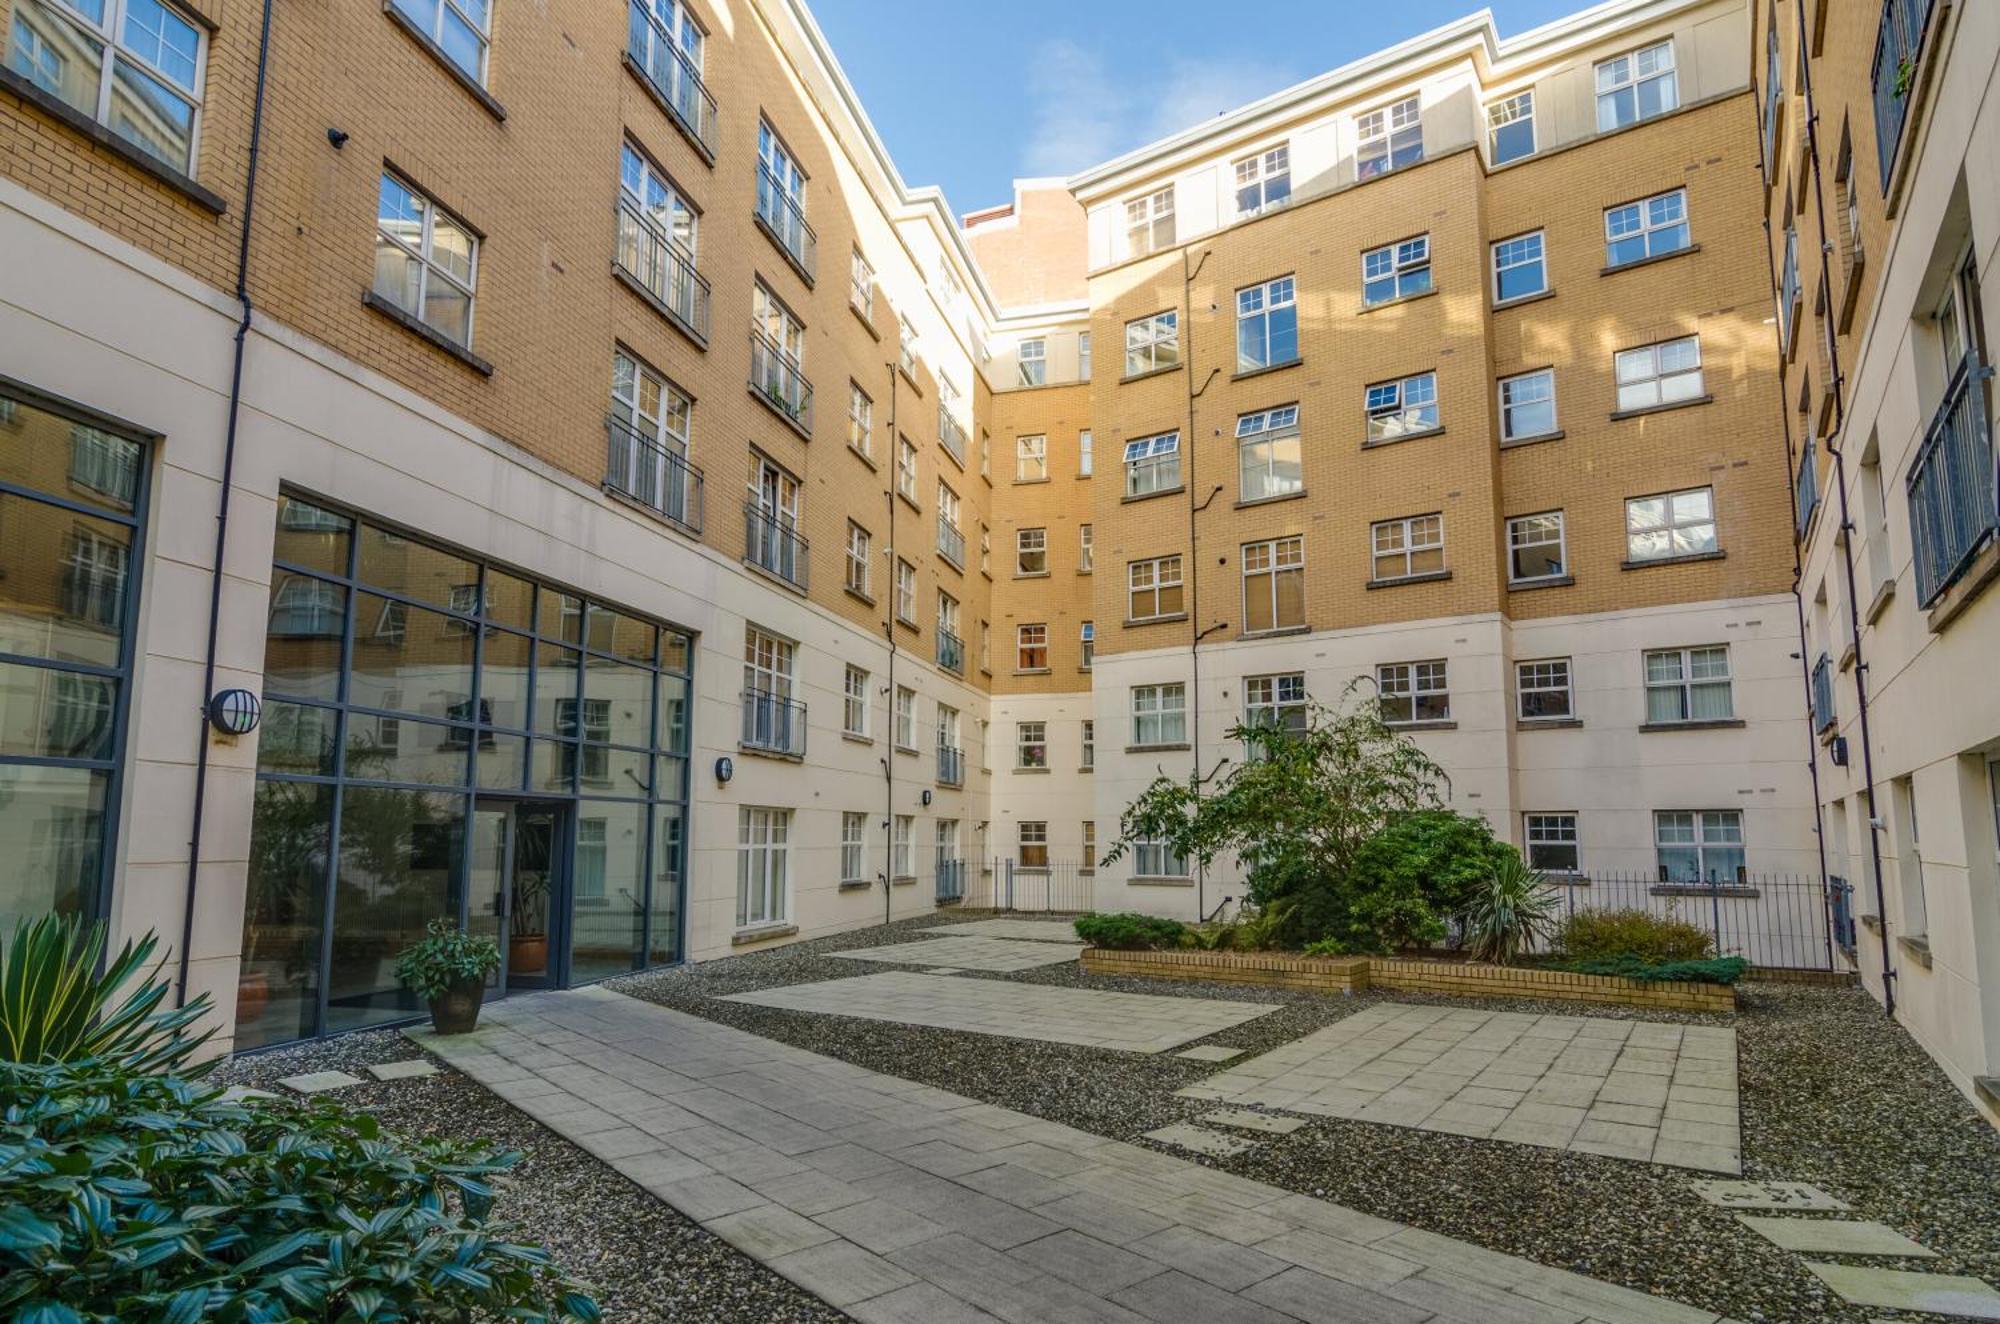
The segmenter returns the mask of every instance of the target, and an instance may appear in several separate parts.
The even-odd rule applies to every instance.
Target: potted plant
[[[546,875],[537,870],[524,872],[516,879],[510,923],[508,967],[511,976],[540,976],[547,970],[549,941],[546,931]]]
[[[468,1033],[475,1027],[487,977],[500,967],[500,951],[491,938],[463,932],[449,919],[435,918],[428,922],[425,937],[400,955],[396,968],[399,979],[427,1001],[435,1030],[442,1034]]]

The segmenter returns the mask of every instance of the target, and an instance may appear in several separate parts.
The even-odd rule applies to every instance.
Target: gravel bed
[[[1805,1257],[1780,1250],[1694,1195],[1688,1170],[1338,1119],[1318,1118],[1291,1134],[1211,1166],[1503,1251],[1688,1302],[1739,1320],[1787,1324],[1864,1324],[1887,1315],[1846,1306],[1804,1269]],[[1922,1268],[2000,1280],[2000,1135],[1980,1120],[1927,1056],[1858,989],[1760,982],[1746,987],[1734,1018],[1592,1006],[1591,1016],[1734,1025],[1738,1031],[1746,1177],[1811,1181],[1941,1254]],[[923,917],[774,950],[615,981],[619,991],[878,1070],[1123,1140],[1215,1106],[1174,1097],[1174,1091],[1224,1068],[1181,1060],[716,1001],[729,993],[878,972],[884,966],[828,957],[834,951],[921,938],[938,918]],[[1467,1003],[1402,992],[1332,997],[1280,989],[1087,975],[1073,963],[1008,975],[957,975],[1100,989],[1273,1003],[1275,1012],[1199,1041],[1264,1052],[1378,1001]],[[1578,1004],[1491,998],[1481,1008],[1577,1014]]]
[[[608,1320],[713,1324],[837,1324],[850,1318],[760,1265],[568,1142],[442,1063],[436,1076],[378,1084],[364,1071],[365,1065],[425,1056],[395,1030],[362,1033],[234,1059],[217,1069],[216,1081],[279,1090],[278,1079],[303,1072],[334,1069],[362,1077],[365,1082],[330,1096],[375,1114],[388,1129],[405,1135],[477,1138],[526,1154],[498,1195],[497,1215],[523,1225],[527,1236],[547,1247],[571,1274],[589,1286]]]

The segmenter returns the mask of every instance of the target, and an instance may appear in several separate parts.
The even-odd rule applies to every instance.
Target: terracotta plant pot
[[[441,996],[430,1001],[429,1008],[434,1028],[439,1034],[458,1034],[469,1033],[475,1028],[484,995],[484,980],[473,979],[463,981],[449,989]]]
[[[269,981],[266,972],[245,970],[239,976],[236,1016],[240,1023],[254,1023],[261,1017],[268,1004],[269,996]]]
[[[548,938],[544,935],[511,937],[509,944],[509,974],[516,976],[537,976],[547,972]]]

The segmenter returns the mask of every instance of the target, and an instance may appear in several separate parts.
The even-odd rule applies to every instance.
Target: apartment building
[[[1198,877],[1154,842],[1099,868],[1123,807],[1147,781],[1252,756],[1226,733],[1245,717],[1288,721],[1358,685],[1448,769],[1452,800],[1581,888],[1592,870],[1655,874],[1664,886],[1818,868],[1778,337],[1772,336],[1756,0],[1619,0],[1515,37],[1476,14],[1065,180],[1021,180],[1011,204],[956,219],[939,193],[903,181],[802,0],[634,0],[622,9],[393,0],[381,6],[224,5],[218,0],[0,0],[0,440],[9,744],[0,749],[0,919],[55,907],[166,935],[186,992],[213,991],[242,1049],[392,1021],[416,1010],[393,978],[394,953],[438,914],[504,938],[502,992],[723,955],[925,912],[998,876],[1069,869],[1097,906],[1196,915],[1242,890],[1232,861]]]
[[[2000,605],[1987,590],[2000,563],[1993,441],[1992,329],[2000,326],[1990,276],[2000,239],[2000,170],[1991,147],[2000,124],[1991,93],[2000,59],[2000,15],[1992,6],[1920,0],[1856,6],[1789,0],[1756,6],[1760,129],[1784,425],[1794,468],[1803,659],[1818,758],[1817,781],[1824,868],[1850,900],[1845,940],[1864,983],[1991,1118],[2000,1119],[2000,696],[1989,679]]]

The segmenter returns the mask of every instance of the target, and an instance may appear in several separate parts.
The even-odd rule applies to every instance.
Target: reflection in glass
[[[346,776],[355,779],[451,786],[464,785],[469,774],[467,757],[471,740],[470,728],[422,722],[407,718],[354,713],[348,718]]]
[[[601,729],[587,732],[588,738],[608,740],[613,743],[640,746],[649,744],[652,738],[652,692],[654,675],[651,671],[592,656],[585,664],[585,706],[598,712]]]
[[[336,739],[337,713],[331,709],[271,700],[265,703],[258,735],[258,766],[260,771],[325,776],[332,776],[336,768]]]
[[[312,1035],[317,1017],[325,879],[328,866],[334,791],[331,787],[269,780],[258,783],[254,807],[237,1000],[236,1048],[246,1049]]]
[[[576,747],[573,743],[544,740],[534,740],[529,785],[532,790],[566,794],[574,791],[574,776],[576,769]]]
[[[282,496],[279,504],[274,559],[287,564],[341,576],[347,575],[353,522],[346,516],[291,496]]]
[[[474,639],[443,614],[361,592],[357,596],[349,702],[357,706],[387,709],[441,719],[465,718],[470,712]]]
[[[452,886],[464,837],[466,802],[462,794],[350,786],[343,789],[326,1030],[330,1032],[359,1028],[417,1014],[423,1009],[395,975],[394,964],[401,951],[419,940],[429,918],[456,915]]]
[[[651,930],[648,962],[656,965],[680,960],[680,905],[685,863],[685,809],[680,805],[661,805],[656,808],[651,899]]]
[[[112,759],[118,680],[37,666],[0,664],[0,754],[17,756],[101,760]]]
[[[580,655],[577,650],[544,643],[539,649],[533,711],[532,729],[543,734],[575,734],[576,700]]]
[[[527,631],[533,627],[534,587],[531,583],[491,567],[486,567],[485,616],[489,622]]]
[[[338,698],[347,591],[339,585],[282,571],[274,579],[264,661],[266,690],[272,692],[332,700]]]
[[[480,678],[480,720],[509,729],[527,729],[528,723],[529,668],[534,644],[524,636],[490,629],[484,641]]]
[[[504,790],[519,790],[523,782],[523,768],[527,743],[524,738],[504,735],[484,735],[480,740],[477,755],[476,784],[483,789]]]
[[[577,809],[571,945],[571,980],[581,983],[634,969],[642,934],[647,805],[584,800]]]
[[[0,494],[0,652],[105,667],[120,665],[125,618],[132,532],[129,526],[86,516],[11,494]]]
[[[0,763],[0,932],[11,933],[17,921],[50,912],[87,916],[95,910],[108,773],[86,769]]]
[[[475,607],[478,566],[456,555],[365,523],[360,532],[357,580],[362,584],[421,601],[470,613]]]

